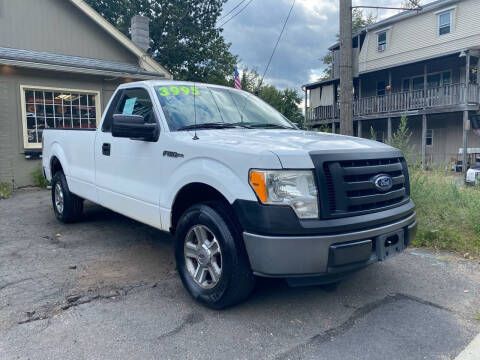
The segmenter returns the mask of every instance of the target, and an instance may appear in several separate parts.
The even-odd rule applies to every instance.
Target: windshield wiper
[[[236,128],[237,126],[233,124],[214,122],[210,123],[208,123],[196,124],[184,126],[179,128],[178,131],[190,130],[199,129],[215,129],[232,128]]]
[[[241,126],[247,128],[263,128],[282,129],[295,129],[292,127],[286,126],[278,124],[268,123],[262,123],[244,122],[237,122],[239,123],[234,123],[234,125]]]

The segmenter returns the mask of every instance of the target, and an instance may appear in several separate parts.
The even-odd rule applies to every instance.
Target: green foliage
[[[417,169],[412,169],[410,176],[411,182],[411,195],[416,205],[417,219],[419,225],[417,237],[412,244],[416,246],[424,246],[446,250],[454,250],[462,253],[467,257],[480,257],[480,224],[477,219],[480,209],[480,189],[475,187],[467,187],[458,184],[460,179],[447,175],[443,172],[427,172]]]
[[[37,186],[43,188],[45,188],[50,185],[50,183],[44,176],[41,168],[35,168],[31,173],[32,178],[33,176],[34,184]]]
[[[304,128],[304,117],[299,106],[301,105],[302,99],[296,90],[292,89],[278,89],[272,85],[264,84],[259,88],[261,78],[257,71],[246,68],[242,72],[241,83],[242,81],[242,89],[251,93],[255,93],[263,100],[276,109],[291,121],[297,124],[300,128]]]
[[[0,199],[6,199],[10,197],[12,193],[12,189],[9,183],[5,182],[0,182]]]
[[[147,16],[151,19],[150,25],[151,33],[151,46],[153,57],[171,73],[175,79],[226,85],[231,77],[238,60],[230,51],[230,43],[226,42],[222,34],[223,29],[216,29],[216,22],[222,11],[222,7],[226,0],[127,0],[87,0],[88,4],[126,35],[129,36],[131,18],[135,15],[139,14]]]
[[[389,144],[390,145],[401,150],[403,153],[406,160],[408,164],[412,164],[412,157],[414,150],[414,146],[410,144],[410,139],[412,134],[408,128],[408,122],[406,114],[402,115],[398,129],[392,134],[392,138]]]

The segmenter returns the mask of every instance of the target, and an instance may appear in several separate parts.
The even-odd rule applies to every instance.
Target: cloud
[[[300,89],[301,85],[318,79],[324,70],[324,66],[321,59],[327,52],[329,47],[335,42],[338,31],[338,0],[297,0],[296,5],[269,69],[265,81],[279,87]],[[241,62],[240,67],[246,66],[257,69],[259,73],[263,74],[268,61],[291,5],[291,0],[253,0],[251,4],[240,14],[224,26],[224,35],[226,40],[232,43],[231,51],[240,56]],[[393,15],[395,11],[374,10],[370,11],[380,19]],[[223,6],[225,14],[242,0],[230,0]],[[402,0],[382,0],[380,6],[399,6]],[[365,4],[365,0],[353,0],[354,5]]]

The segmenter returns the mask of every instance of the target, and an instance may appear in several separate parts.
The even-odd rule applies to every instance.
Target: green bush
[[[41,168],[37,168],[31,172],[31,176],[33,177],[34,184],[39,187],[44,188],[45,188],[50,185],[50,182],[44,177],[43,172]]]
[[[480,188],[463,186],[460,179],[442,172],[427,172],[417,169],[411,169],[411,195],[416,205],[418,228],[417,238],[413,241],[412,245],[430,247],[445,250],[452,250],[460,252],[467,257],[480,257],[480,223],[478,219],[480,212]]]
[[[0,199],[6,199],[10,197],[12,193],[12,189],[9,183],[5,182],[0,182]]]

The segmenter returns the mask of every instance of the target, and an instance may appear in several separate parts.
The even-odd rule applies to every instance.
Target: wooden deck
[[[353,106],[354,118],[366,118],[387,117],[393,115],[399,116],[400,114],[417,110],[423,110],[430,113],[435,112],[435,109],[448,108],[472,105],[478,105],[480,101],[479,86],[475,84],[453,84],[444,86],[420,90],[400,92],[385,95],[355,99]],[[320,106],[310,110],[309,119],[313,124],[324,121],[328,121],[339,118],[340,112],[339,103],[327,106]]]

